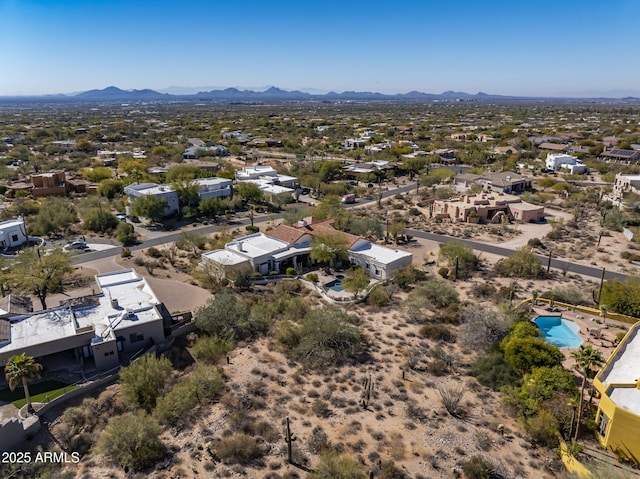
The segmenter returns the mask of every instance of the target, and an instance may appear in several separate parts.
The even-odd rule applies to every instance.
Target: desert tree
[[[357,267],[351,269],[347,271],[342,281],[343,288],[347,291],[354,294],[354,299],[356,299],[359,293],[366,288],[369,284],[370,279],[368,275],[364,269]]]
[[[42,253],[37,249],[26,249],[20,255],[20,261],[16,262],[12,270],[13,281],[16,285],[17,289],[37,296],[41,303],[43,309],[47,309],[46,299],[50,293],[58,291],[62,288],[64,278],[73,271],[69,255],[60,248],[51,250],[46,254]]]

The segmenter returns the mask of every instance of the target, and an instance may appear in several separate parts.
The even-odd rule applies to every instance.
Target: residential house
[[[184,160],[193,160],[198,159],[199,156],[228,156],[229,154],[227,148],[222,145],[215,145],[213,146],[192,146],[187,148],[184,152],[182,156]]]
[[[612,198],[615,202],[619,203],[623,201],[625,195],[629,193],[640,194],[640,175],[626,175],[618,173],[615,178],[612,194]]]
[[[496,223],[505,220],[512,220],[524,222],[535,222],[544,219],[544,208],[524,202],[518,196],[498,193],[482,193],[475,195],[464,195],[457,199],[439,200],[434,201],[431,210],[431,216],[437,218],[446,218],[456,222],[485,223]]]
[[[271,138],[255,138],[245,143],[249,147],[282,147],[282,141]]]
[[[319,235],[337,235],[343,238],[350,262],[363,268],[374,278],[384,279],[392,275],[393,271],[412,263],[412,254],[401,250],[383,247],[362,238],[336,230],[331,226],[332,220],[320,220],[309,216],[292,226],[281,225],[265,233],[258,233],[238,238],[226,244],[224,249],[202,254],[202,266],[217,278],[228,277],[238,273],[257,272],[264,275],[272,272],[283,273],[289,266],[299,271],[302,267],[311,265],[310,256],[313,238]]]
[[[367,139],[363,138],[347,138],[343,143],[343,147],[346,149],[351,150],[359,148],[364,148],[367,142]]]
[[[167,205],[165,209],[164,216],[169,216],[179,211],[179,200],[178,193],[168,184],[159,185],[154,183],[144,183],[142,184],[132,184],[124,188],[124,193],[128,195],[130,203],[140,196],[154,196],[159,198],[163,198],[167,201]],[[197,178],[191,181],[198,187],[198,194],[199,200],[216,197],[225,198],[230,198],[233,194],[232,180],[223,178],[213,177],[207,177],[205,178]]]
[[[279,175],[274,168],[270,166],[259,166],[245,166],[240,170],[236,171],[235,176],[237,182],[250,182],[258,185],[264,193],[272,198],[277,195],[292,195],[299,184],[298,178],[286,175]]]
[[[199,200],[215,197],[228,198],[232,197],[233,193],[233,181],[225,178],[211,177],[206,177],[204,178],[197,178],[192,180],[198,187],[198,192]]]
[[[613,161],[617,162],[620,161],[626,162],[637,161],[640,159],[640,151],[635,150],[615,149],[606,149],[600,154],[600,158],[609,161]]]
[[[596,435],[603,446],[612,451],[619,457],[638,463],[640,462],[640,441],[638,441],[638,431],[640,431],[640,381],[637,367],[640,360],[640,323],[636,323],[628,331],[594,379],[594,386],[600,394],[600,398],[596,417]]]
[[[0,340],[0,366],[4,366],[11,356],[23,353],[34,358],[45,367],[58,361],[102,369],[110,369],[119,365],[123,359],[152,345],[161,343],[165,340],[164,327],[165,322],[170,324],[171,317],[143,277],[139,277],[132,269],[97,275],[95,279],[99,290],[97,294],[86,297],[75,306],[68,305],[13,317],[9,321],[9,331]]]
[[[31,193],[35,198],[39,198],[53,196],[67,196],[69,189],[69,185],[66,180],[65,172],[61,171],[53,171],[51,172],[31,175],[31,180],[32,186]]]
[[[27,243],[28,241],[28,237],[23,217],[20,216],[18,219],[4,221],[0,222],[0,250],[6,250],[9,248],[15,248]]]
[[[565,154],[556,154],[548,153],[545,162],[546,169],[555,171],[562,170],[568,170],[572,174],[576,174],[585,173],[588,168],[577,158],[573,156]]]
[[[163,216],[171,216],[179,211],[179,200],[178,193],[172,189],[169,185],[160,185],[153,183],[143,183],[139,184],[132,184],[125,187],[124,192],[129,197],[129,202],[132,203],[136,198],[146,196],[152,196],[158,198],[162,198],[166,200],[167,204],[164,211]]]
[[[568,145],[548,142],[544,142],[540,144],[539,143],[538,148],[542,150],[547,150],[559,152],[564,152],[568,149]]]
[[[476,179],[476,183],[481,184],[486,191],[494,191],[507,194],[516,193],[520,193],[531,189],[532,183],[531,179],[528,178],[513,172],[503,171],[501,172],[484,172]]]

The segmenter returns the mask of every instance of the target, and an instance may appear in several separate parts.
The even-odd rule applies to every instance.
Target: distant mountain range
[[[437,94],[414,91],[402,94],[385,94],[374,92],[345,91],[340,93],[330,92],[322,94],[299,91],[290,91],[272,87],[259,91],[234,88],[215,89],[187,94],[163,93],[149,89],[135,90],[123,90],[114,86],[110,86],[101,90],[97,89],[66,95],[62,94],[34,96],[0,96],[0,101],[81,102],[124,102],[128,103],[170,101],[207,101],[233,103],[240,102],[337,101],[383,101],[426,102],[449,101],[472,101],[481,102],[531,100],[545,100],[562,101],[562,98],[524,97],[486,94],[482,92],[471,94],[463,92],[447,91]],[[622,99],[593,98],[592,100],[608,100],[618,102],[640,102],[640,98],[627,97]],[[573,98],[579,101],[589,101],[585,98]],[[172,87],[172,91],[180,91],[180,87]]]

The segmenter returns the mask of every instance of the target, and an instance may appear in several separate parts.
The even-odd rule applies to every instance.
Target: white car
[[[64,247],[65,250],[73,250],[84,251],[88,249],[89,247],[87,243],[83,241],[72,241],[74,242],[67,243]]]

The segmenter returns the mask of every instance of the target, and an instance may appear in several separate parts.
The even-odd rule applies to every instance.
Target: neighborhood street
[[[459,241],[471,247],[475,250],[505,257],[510,256],[514,250],[487,243],[456,238],[444,235],[408,229],[407,234],[423,239],[440,243],[445,243],[453,241]],[[184,232],[194,232],[208,234],[218,232],[222,225],[216,224],[189,229],[185,228],[181,231],[172,231],[156,233],[153,238],[147,239],[139,244],[129,247],[133,251],[175,242]],[[602,269],[591,266],[551,258],[551,268],[564,271],[568,274],[578,274],[598,279],[602,278]],[[119,255],[122,250],[118,247],[79,254],[73,258],[73,263],[78,265]],[[415,182],[410,184],[382,192],[384,199],[397,194],[407,192],[416,188]],[[282,218],[282,214],[255,216],[254,224],[258,224],[277,220]],[[243,227],[251,223],[248,218],[241,218],[233,221],[230,226],[234,228]],[[621,273],[605,271],[605,279],[626,279],[626,275]],[[375,203],[376,199],[345,205],[346,208],[361,207]],[[548,257],[538,255],[539,260],[546,266],[549,261]]]

